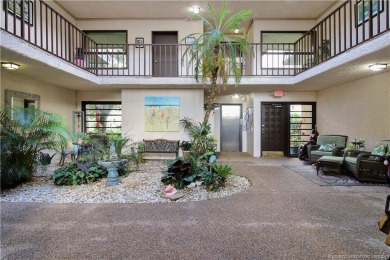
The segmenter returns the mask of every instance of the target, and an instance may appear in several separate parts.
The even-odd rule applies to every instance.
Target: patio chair
[[[356,178],[360,181],[388,182],[387,167],[384,163],[385,155],[390,155],[390,140],[383,140],[376,143],[374,148],[372,152],[365,152],[354,150],[346,150],[344,154],[344,169],[354,174]],[[379,147],[383,147],[383,149],[378,149]]]
[[[308,159],[310,164],[316,163],[317,160],[323,156],[343,156],[343,149],[346,147],[348,136],[340,135],[320,135],[317,139],[317,144],[315,145],[308,145],[307,148]]]

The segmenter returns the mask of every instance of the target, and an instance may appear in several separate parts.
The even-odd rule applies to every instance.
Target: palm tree
[[[38,163],[37,159],[41,151],[48,149],[52,149],[60,151],[66,144],[71,135],[62,117],[58,115],[46,112],[33,108],[14,108],[4,107],[0,113],[1,135],[1,143],[0,147],[1,157],[1,188],[10,188],[31,179],[33,173],[36,168]]]
[[[222,5],[221,9],[218,14],[215,9],[207,2],[206,7],[212,17],[210,21],[204,17],[198,14],[194,14],[195,18],[204,22],[207,30],[203,33],[197,33],[191,34],[186,37],[195,37],[194,42],[189,46],[183,54],[182,59],[189,55],[188,64],[194,64],[195,73],[195,77],[198,83],[200,78],[203,84],[210,81],[210,88],[203,122],[207,124],[217,89],[218,77],[222,86],[226,86],[229,78],[229,71],[231,71],[235,81],[236,86],[239,84],[242,76],[240,62],[237,62],[237,53],[246,54],[250,48],[250,44],[246,39],[246,31],[244,24],[252,14],[252,10],[241,10],[233,15],[227,7],[227,1],[225,0]],[[244,37],[232,34],[235,29],[239,29],[243,33]]]

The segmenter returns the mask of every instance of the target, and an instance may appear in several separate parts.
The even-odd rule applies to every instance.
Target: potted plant
[[[189,141],[181,141],[180,145],[178,146],[182,149],[183,155],[184,160],[188,160],[190,152],[192,145],[193,144]]]

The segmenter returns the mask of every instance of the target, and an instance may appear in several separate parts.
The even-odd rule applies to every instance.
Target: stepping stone
[[[185,194],[179,193],[174,194],[169,196],[165,196],[167,195],[162,194],[162,197],[165,198],[169,199],[173,201],[177,200],[185,196],[183,195]]]

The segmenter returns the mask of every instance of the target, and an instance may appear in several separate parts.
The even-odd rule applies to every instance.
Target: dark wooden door
[[[287,105],[283,104],[262,104],[261,109],[261,151],[286,151],[286,113]]]
[[[177,32],[153,32],[152,39],[152,43],[157,45],[153,45],[153,76],[160,77],[167,77],[178,76],[178,39]]]

